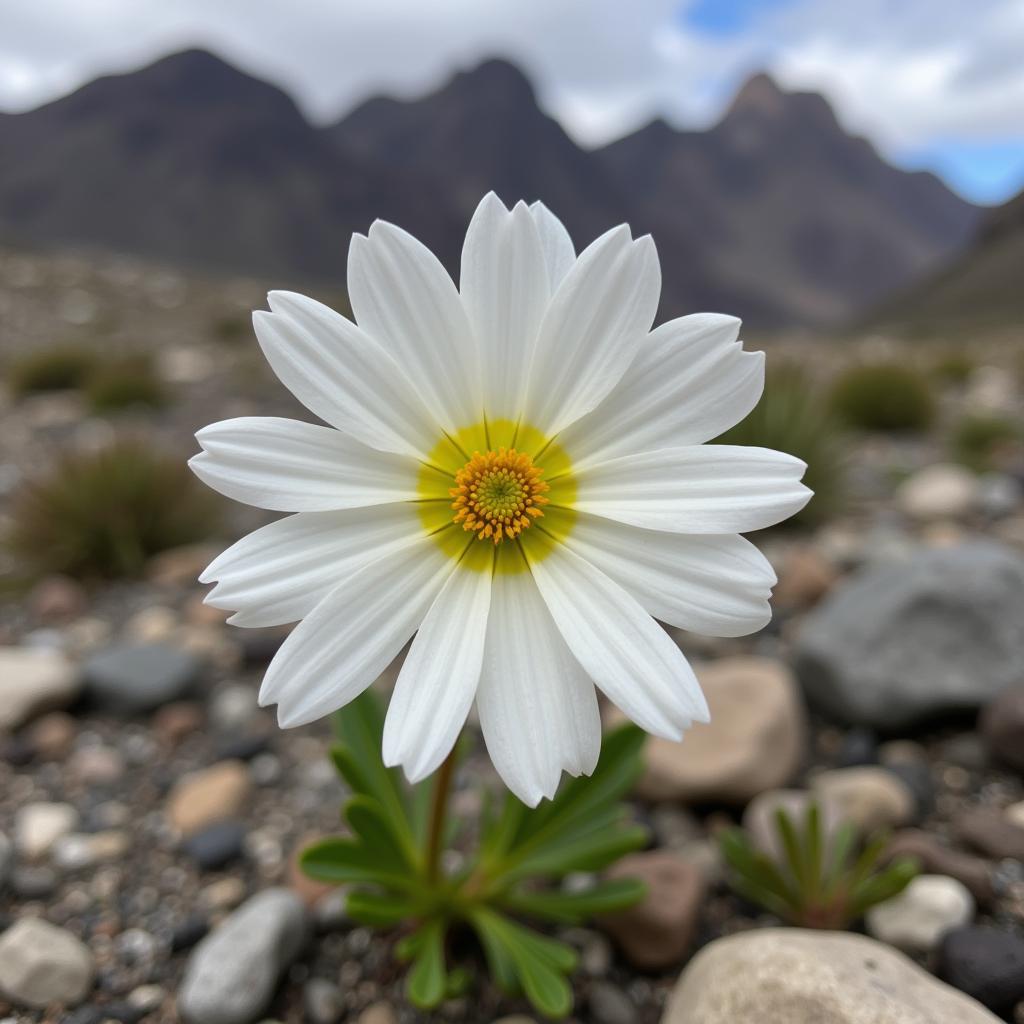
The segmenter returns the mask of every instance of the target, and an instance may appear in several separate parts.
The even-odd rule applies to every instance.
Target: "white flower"
[[[565,228],[544,206],[519,203],[510,213],[492,193],[481,202],[466,233],[458,290],[436,258],[412,236],[383,221],[351,240],[348,292],[358,325],[314,300],[293,293],[271,292],[268,311],[253,314],[260,346],[282,383],[329,427],[273,417],[228,419],[200,430],[192,468],[206,483],[229,497],[265,509],[294,513],[241,539],[212,563],[201,580],[218,582],[206,599],[242,627],[300,622],[273,659],[260,690],[260,704],[277,703],[281,726],[303,725],[344,705],[369,686],[415,634],[388,708],[382,756],[416,781],[434,771],[450,751],[475,700],[489,754],[508,787],[530,806],[555,793],[561,773],[591,773],[598,757],[601,733],[595,685],[633,720],[654,735],[678,739],[692,722],[708,720],[707,706],[690,665],[656,621],[720,637],[744,635],[767,624],[774,575],[766,559],[739,533],[776,524],[808,501],[801,460],[766,449],[704,444],[747,415],[763,392],[763,353],[743,353],[736,318],[711,313],[682,317],[650,331],[659,299],[660,268],[651,237],[633,240],[626,225],[607,232],[577,256]]]

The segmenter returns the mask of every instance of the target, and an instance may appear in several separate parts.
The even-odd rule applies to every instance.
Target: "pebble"
[[[644,754],[646,770],[637,787],[639,795],[650,801],[719,802],[743,805],[760,792],[783,785],[794,775],[804,756],[807,733],[806,718],[799,691],[789,671],[780,663],[765,658],[732,657],[701,667],[696,671],[711,711],[711,723],[692,726],[682,744],[652,736],[645,743]]]
[[[778,583],[773,589],[773,604],[778,608],[807,608],[819,602],[835,585],[839,577],[838,570],[832,561],[818,548],[810,545],[798,545],[789,550],[784,557],[778,576]]]
[[[199,894],[201,903],[214,912],[228,910],[235,908],[244,900],[247,894],[246,882],[241,878],[234,876],[228,876],[217,880],[204,887]]]
[[[189,735],[198,731],[203,727],[205,717],[201,705],[191,701],[175,701],[160,708],[154,716],[152,724],[154,733],[162,741],[172,746],[176,745]]]
[[[589,991],[588,1002],[590,1013],[590,1020],[595,1024],[635,1024],[637,1017],[637,1011],[629,997],[620,988],[609,982],[600,980],[593,983]]]
[[[844,733],[835,759],[838,767],[843,768],[876,764],[879,756],[878,736],[873,730],[855,727]]]
[[[44,578],[34,585],[28,595],[27,602],[30,613],[35,619],[48,624],[66,622],[83,614],[88,609],[88,596],[83,586],[71,577],[60,575],[51,575]]]
[[[966,886],[953,878],[941,875],[924,874],[916,876],[901,893],[868,909],[865,919],[868,931],[874,937],[909,953],[918,954],[930,953],[948,931],[969,924],[973,919],[975,911],[974,900]]]
[[[103,832],[84,834],[72,834],[61,837],[54,845],[52,855],[54,866],[63,871],[77,871],[92,867],[98,863],[118,860],[124,857],[132,845],[127,833],[112,830]]]
[[[0,733],[14,730],[46,711],[63,708],[74,702],[80,692],[82,683],[78,669],[58,650],[40,647],[0,647]]]
[[[1010,688],[995,696],[983,709],[978,722],[979,731],[989,751],[996,760],[1018,771],[1024,771],[1024,686],[1019,685]]]
[[[974,998],[1005,1019],[1010,1019],[1015,1006],[1024,1000],[1024,939],[1015,934],[990,927],[964,927],[948,932],[942,941],[939,952],[937,973],[945,981]]]
[[[15,819],[15,845],[21,857],[27,860],[37,860],[47,855],[58,839],[72,832],[78,824],[79,816],[77,810],[69,804],[62,803],[38,802],[27,804],[19,810]]]
[[[28,738],[35,756],[44,761],[63,761],[71,751],[77,732],[77,725],[74,719],[65,712],[55,711],[41,717],[28,728]]]
[[[251,723],[258,714],[258,707],[255,690],[242,684],[235,683],[219,688],[214,694],[209,705],[209,714],[212,724],[219,730],[226,732],[234,731]]]
[[[303,988],[303,1005],[306,1019],[313,1024],[335,1024],[341,1015],[344,1002],[341,990],[335,983],[326,979],[314,977],[308,980]]]
[[[188,1024],[250,1024],[265,1012],[282,973],[299,954],[307,933],[306,911],[297,896],[285,889],[267,889],[252,897],[198,944],[190,956],[178,994],[178,1009]]]
[[[193,915],[175,925],[171,935],[170,943],[172,952],[177,952],[191,948],[198,942],[206,936],[209,931],[209,922],[204,916]]]
[[[1024,660],[1024,627],[1018,611],[1024,604],[1024,556],[992,541],[973,541],[948,549],[924,549],[902,564],[867,569],[839,587],[801,623],[794,661],[802,684],[812,701],[843,724],[868,726],[889,732],[917,725],[942,715],[977,710],[1008,687],[1020,684],[1020,667]]]
[[[886,850],[886,861],[908,856],[917,859],[924,870],[932,874],[945,875],[956,879],[967,887],[978,904],[984,906],[990,905],[994,898],[992,874],[989,862],[979,857],[942,845],[936,837],[927,832],[906,828],[894,834]]]
[[[916,806],[914,795],[903,781],[887,769],[872,765],[824,771],[812,779],[812,791],[822,802],[833,805],[840,818],[855,825],[864,836],[875,831],[905,825],[914,817]]]
[[[936,979],[899,952],[872,939],[854,934],[808,930],[765,928],[720,938],[705,946],[685,969],[671,994],[661,1024],[826,1024],[999,1024],[981,1004]]]
[[[380,1001],[372,1004],[363,1010],[358,1017],[358,1024],[399,1024],[399,1017],[395,1010],[390,1003]]]
[[[41,1009],[53,1003],[72,1007],[83,1001],[92,988],[94,973],[93,954],[81,941],[69,932],[38,918],[24,917],[7,929],[0,937],[0,990],[17,1004]]]
[[[175,785],[168,798],[166,808],[169,822],[181,834],[189,836],[216,822],[235,817],[245,805],[252,787],[251,779],[244,763],[237,761],[222,761],[208,768],[186,775]]]
[[[59,881],[57,874],[52,868],[40,865],[19,865],[13,870],[10,880],[12,889],[16,897],[25,901],[49,898],[57,888]]]
[[[183,844],[183,849],[186,854],[194,859],[201,870],[208,871],[218,870],[242,856],[246,837],[246,828],[242,823],[228,820],[215,823],[190,836]]]
[[[990,857],[998,859],[1008,858],[1018,860],[1024,860],[1024,830],[1006,819],[1003,813],[993,808],[980,807],[966,809],[955,816],[953,820],[953,830],[964,842]]]
[[[162,1004],[166,996],[165,990],[159,985],[153,983],[139,986],[131,991],[128,996],[128,1003],[140,1011],[145,1015],[157,1010]]]
[[[121,780],[125,772],[125,760],[121,753],[113,747],[101,746],[89,746],[77,750],[68,761],[68,771],[70,776],[86,786],[109,786]]]
[[[901,484],[896,495],[897,505],[903,513],[911,518],[922,521],[956,519],[964,518],[972,512],[978,502],[978,482],[974,474],[962,466],[941,463],[925,467],[913,474]]]
[[[647,888],[646,897],[636,905],[601,917],[600,925],[614,940],[630,963],[642,970],[663,970],[682,961],[693,944],[706,885],[703,873],[695,866],[675,853],[667,851],[653,851],[626,855],[607,872],[608,879],[635,878],[644,882]]]
[[[1024,486],[1017,478],[1005,473],[992,472],[985,474],[978,479],[977,505],[983,514],[993,519],[1006,517],[1019,509],[1024,499]]]
[[[114,713],[130,715],[145,713],[186,696],[203,674],[203,662],[184,650],[156,644],[109,648],[91,657],[85,664],[84,675],[88,695],[103,709]]]

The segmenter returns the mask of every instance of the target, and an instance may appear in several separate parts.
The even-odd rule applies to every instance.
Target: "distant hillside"
[[[991,213],[984,221],[974,244],[934,276],[887,301],[876,314],[877,323],[914,329],[943,329],[993,325],[1020,324],[1024,321],[1024,191]]]
[[[541,198],[564,220],[580,247],[623,219],[655,237],[666,268],[664,314],[706,309],[730,311],[762,326],[835,323],[861,312],[891,288],[905,287],[956,253],[972,230],[977,211],[929,175],[903,173],[886,164],[866,142],[844,135],[821,96],[783,93],[763,75],[748,82],[721,123],[707,132],[678,132],[658,122],[596,153],[582,150],[539,108],[529,81],[512,65],[495,59],[455,76],[443,88],[418,100],[370,99],[329,129],[311,126],[284,92],[241,72],[208,53],[192,49],[132,73],[98,79],[60,100],[25,114],[0,116],[0,234],[53,245],[71,242],[121,249],[180,263],[293,279],[342,279],[349,235],[380,217],[395,221],[421,238],[456,272],[466,221],[482,194],[493,187],[506,201]]]
[[[336,277],[343,273],[348,233],[367,228],[375,216],[387,216],[421,233],[444,239],[455,223],[440,197],[426,204],[389,170],[339,153],[324,134],[307,123],[291,99],[280,90],[241,72],[208,53],[195,50],[173,55],[137,72],[97,79],[68,96],[36,110],[0,120],[0,222],[7,235],[45,242],[85,242],[181,263],[291,276]]]
[[[657,121],[599,153],[617,183],[634,198],[633,223],[637,228],[688,242],[692,254],[727,293],[755,296],[785,319],[834,324],[879,300],[887,291],[905,286],[945,261],[968,241],[976,225],[977,209],[950,191],[934,175],[901,171],[886,163],[866,141],[844,133],[826,101],[818,94],[782,92],[768,76],[757,75],[746,83],[721,121],[707,132],[678,132]]]

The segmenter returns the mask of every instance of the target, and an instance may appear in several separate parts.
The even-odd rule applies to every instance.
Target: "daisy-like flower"
[[[327,426],[280,418],[246,417],[215,423],[197,432],[203,451],[190,461],[199,478],[231,499],[292,515],[247,535],[212,562],[201,580],[218,582],[206,599],[242,627],[298,622],[265,673],[259,703],[276,705],[281,726],[300,726],[338,709],[361,693],[413,638],[387,710],[382,756],[416,782],[436,769],[450,752],[474,701],[490,757],[507,786],[529,806],[554,794],[562,772],[590,774],[596,764],[602,734],[595,686],[647,732],[674,740],[709,713],[697,680],[679,648],[655,620],[710,635],[739,636],[765,626],[775,577],[766,559],[740,533],[770,526],[797,512],[808,501],[801,460],[763,448],[705,445],[750,412],[763,390],[763,354],[743,352],[736,318],[714,314],[687,315],[651,330],[659,300],[660,269],[653,241],[620,225],[577,254],[563,225],[543,205],[518,203],[511,212],[491,193],[480,204],[467,231],[458,288],[431,252],[400,228],[381,221],[351,240],[347,285],[356,323],[298,293],[273,292],[252,321],[263,352],[283,384]]]

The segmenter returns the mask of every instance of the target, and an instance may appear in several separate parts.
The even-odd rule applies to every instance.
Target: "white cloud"
[[[453,67],[468,67],[490,53],[518,60],[536,81],[543,104],[583,143],[600,144],[659,114],[680,125],[702,125],[715,118],[741,76],[765,66],[789,86],[821,90],[832,100],[845,124],[874,138],[891,154],[919,149],[933,139],[981,140],[1020,137],[1024,129],[1024,5],[1018,0],[860,0],[856,5],[804,0],[769,7],[736,36],[704,36],[685,22],[683,0],[334,0],[57,0],[4,0],[0,23],[0,108],[25,110],[101,72],[128,69],[178,46],[202,44],[288,88],[315,119],[328,120],[375,91],[413,96],[443,81]]]

